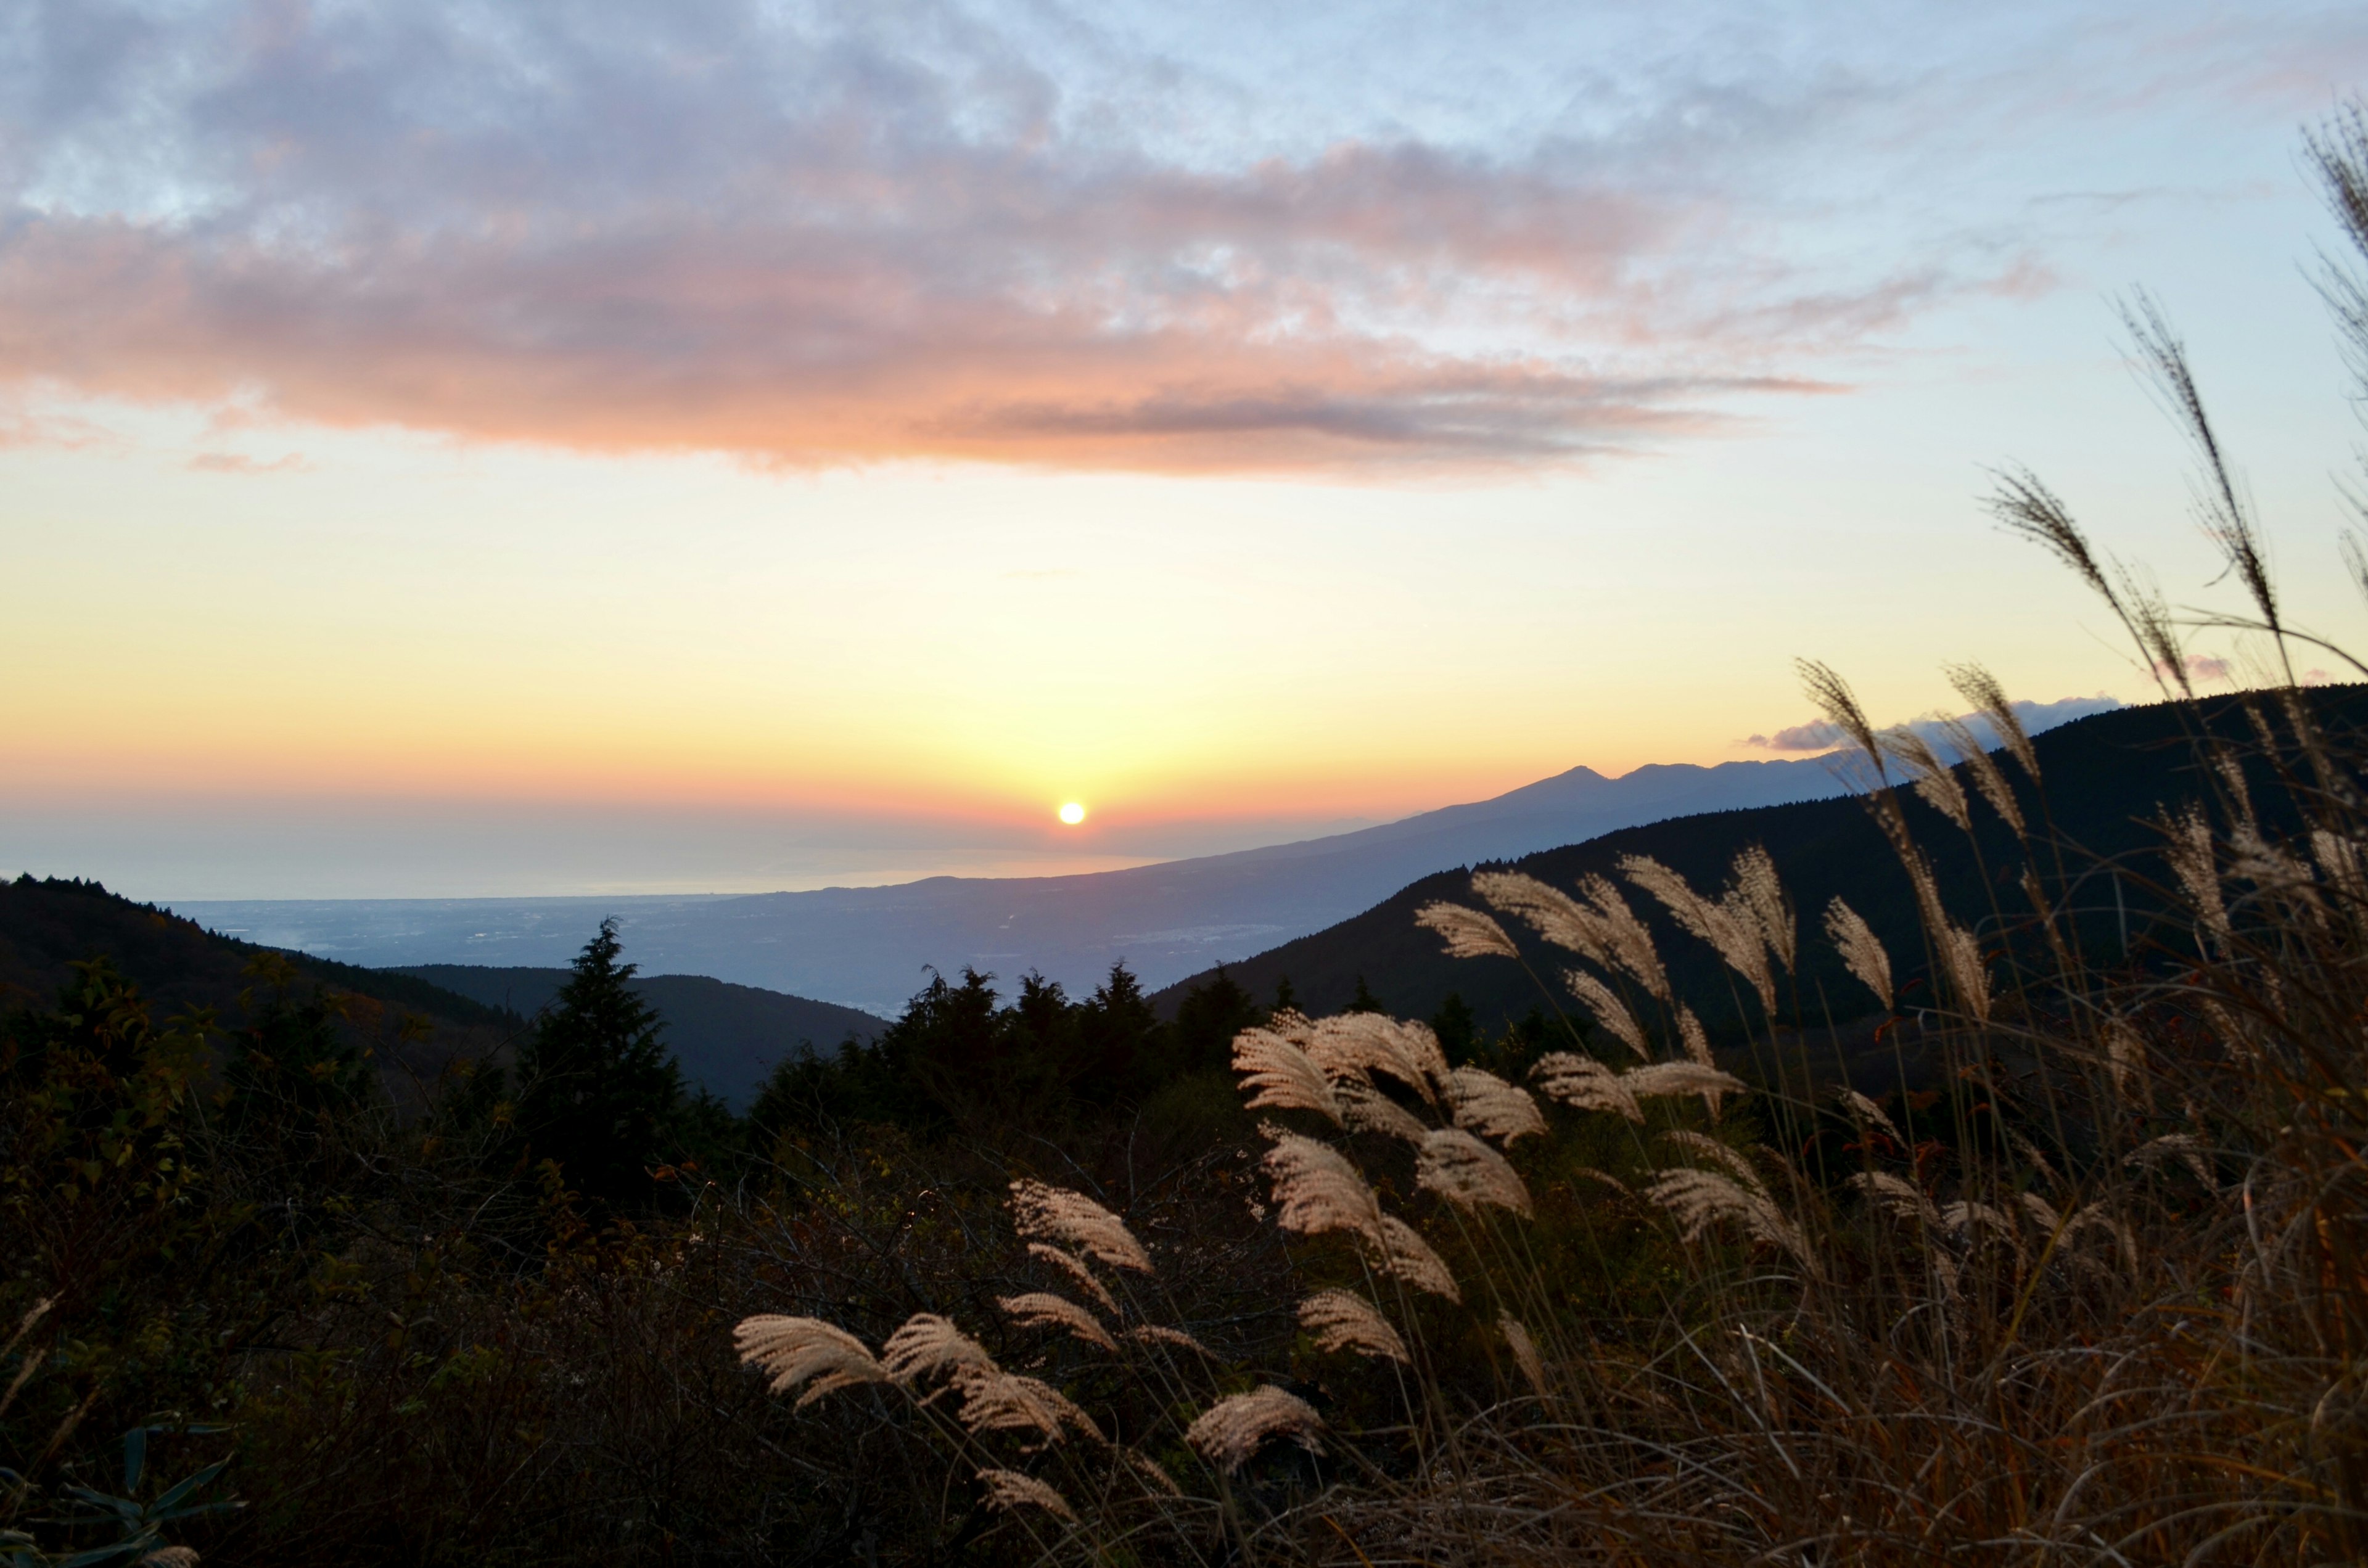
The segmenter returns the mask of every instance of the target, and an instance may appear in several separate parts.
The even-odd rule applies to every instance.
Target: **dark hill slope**
[[[167,909],[131,902],[91,881],[22,878],[0,883],[0,1007],[48,1005],[72,975],[74,962],[104,957],[141,989],[160,1018],[194,1006],[229,1011],[255,983],[247,966],[267,953],[291,965],[299,975],[331,990],[356,994],[447,1024],[507,1031],[519,1020],[502,1007],[444,990],[424,980],[267,948],[213,933]]]
[[[661,975],[637,977],[631,985],[665,1020],[665,1038],[689,1079],[744,1109],[775,1062],[816,1046],[827,1049],[849,1039],[867,1044],[888,1027],[885,1020],[856,1009],[701,976]],[[393,978],[408,977],[529,1017],[549,1004],[570,975],[560,968],[423,965],[375,972]]]
[[[441,1073],[453,1057],[496,1058],[509,1046],[522,1022],[516,1015],[410,977],[269,949],[216,934],[167,910],[121,898],[93,881],[25,878],[0,882],[0,1015],[52,1006],[78,962],[103,958],[137,988],[158,1023],[192,1010],[211,1010],[220,1028],[234,1030],[256,1024],[269,1005],[281,998],[301,1006],[318,998],[335,999],[336,1028],[353,1044],[374,1052],[389,1088],[402,1099]],[[256,972],[257,960],[268,960],[268,973]]]
[[[1627,829],[1512,861],[1516,868],[1565,890],[1591,872],[1617,879],[1617,861],[1633,854],[1659,858],[1709,894],[1724,888],[1735,855],[1754,843],[1767,846],[1801,915],[1801,1013],[1845,1019],[1868,1012],[1872,998],[1843,969],[1818,928],[1829,900],[1842,895],[1881,933],[1904,983],[1921,975],[1924,950],[1907,878],[1861,801],[1848,798],[1701,814]],[[2122,858],[2121,876],[2094,872],[2080,883],[2081,938],[2092,955],[2118,957],[2124,923],[2134,943],[2142,940],[2154,906],[2140,881],[2162,875],[2150,820],[2166,806],[2203,794],[2185,712],[2164,704],[2097,715],[2036,737],[2045,799],[2001,756],[2033,824],[2043,824],[2075,873],[2100,857]],[[1468,866],[1429,875],[1354,918],[1225,968],[1256,995],[1269,996],[1287,976],[1301,1007],[1320,1015],[1349,1004],[1361,978],[1383,1006],[1399,1017],[1428,1017],[1458,994],[1487,1031],[1562,1001],[1563,955],[1514,928],[1536,980],[1508,960],[1450,960],[1434,935],[1414,924],[1416,910],[1435,899],[1471,903]],[[1936,811],[1907,795],[1908,818],[1938,872],[1948,908],[1989,940],[2002,926],[1997,912],[2019,910],[2023,855],[2001,822],[1978,800],[1974,806],[1980,852]],[[1703,945],[1678,931],[1652,899],[1622,884],[1633,906],[1651,922],[1679,988],[1714,1030],[1734,1026],[1742,1015],[1729,974]],[[2353,733],[2368,716],[2368,687],[2344,687],[2314,694],[2332,729]],[[2236,738],[2250,734],[2235,699],[2209,704],[2212,727]],[[1213,970],[1165,988],[1153,1000],[1167,1014]],[[2044,844],[2038,853],[2052,880],[2056,850]],[[2257,797],[2273,799],[2265,770],[2256,777]],[[1903,985],[1906,1004],[1925,993]]]

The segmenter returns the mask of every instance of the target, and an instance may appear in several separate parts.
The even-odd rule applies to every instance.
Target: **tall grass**
[[[2342,651],[2291,623],[2178,336],[2144,299],[2127,313],[2137,352],[2195,449],[2201,521],[2250,601],[2242,616],[2184,616],[2100,551],[2036,475],[2004,475],[1993,504],[2008,528],[2052,551],[2099,595],[2189,722],[2197,795],[2160,822],[2159,853],[2117,868],[2170,914],[2135,954],[2083,941],[2080,852],[2054,836],[2041,762],[1997,682],[1975,667],[1951,673],[1988,733],[1959,723],[1948,756],[1907,731],[1878,732],[1836,671],[1804,665],[1807,689],[1859,754],[1872,812],[1915,896],[1922,950],[1897,953],[1848,904],[1796,912],[1764,852],[1747,852],[1717,891],[1640,858],[1574,889],[1496,871],[1419,918],[1468,962],[1523,961],[1518,928],[1556,953],[1571,1037],[1515,1081],[1448,1061],[1422,1024],[1283,1014],[1236,1040],[1235,1064],[1264,1142],[1257,1214],[1292,1257],[1298,1335],[1221,1357],[1178,1317],[1181,1238],[1149,1244],[1083,1191],[1022,1183],[1008,1209],[1045,1278],[973,1318],[923,1312],[872,1343],[820,1316],[755,1316],[740,1326],[742,1354],[803,1404],[854,1400],[927,1432],[947,1478],[998,1522],[972,1540],[1052,1560],[1365,1562],[2353,1562],[2368,1557],[2368,746],[2295,682],[2292,648]],[[1827,1007],[1839,1023],[1873,1011],[1898,1040],[1900,977],[1929,976],[1937,1005],[1919,1010],[1918,1067],[1874,1097],[1819,1057],[1794,978],[1804,943],[1833,943],[1865,994]],[[1987,812],[2011,835],[2017,864],[1982,867],[1989,908],[1952,906],[1901,803],[1908,791],[1969,837]],[[1672,986],[1656,922],[1717,953],[1757,1025],[1722,1052]],[[2182,637],[2198,621],[2259,635],[2276,681],[2215,705],[2191,688]],[[2354,108],[2306,143],[2348,239],[2368,256],[2368,123]],[[2368,290],[2332,267],[2326,289],[2368,391]],[[1014,1349],[994,1357],[978,1341],[991,1312]]]

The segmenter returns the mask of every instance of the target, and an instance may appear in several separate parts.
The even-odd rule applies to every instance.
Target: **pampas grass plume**
[[[1267,1440],[1285,1436],[1313,1454],[1324,1452],[1319,1437],[1325,1424],[1314,1409],[1286,1391],[1269,1384],[1224,1400],[1196,1419],[1186,1433],[1185,1442],[1212,1466],[1228,1474],[1239,1469]]]
[[[1489,957],[1520,958],[1519,949],[1495,919],[1484,912],[1441,901],[1426,905],[1417,913],[1417,925],[1435,931],[1445,939],[1447,955],[1458,959]]]
[[[1436,1130],[1427,1136],[1418,1153],[1417,1185],[1467,1210],[1491,1206],[1506,1208],[1526,1218],[1533,1212],[1530,1193],[1520,1176],[1503,1155],[1460,1128]]]
[[[1119,1346],[1107,1330],[1087,1310],[1063,1297],[1046,1292],[1031,1292],[1015,1296],[998,1298],[997,1305],[1019,1325],[1025,1327],[1055,1326],[1101,1348],[1115,1353]]]
[[[795,1402],[800,1408],[831,1391],[859,1383],[884,1381],[892,1375],[859,1339],[834,1325],[812,1317],[755,1315],[739,1322],[734,1336],[742,1362],[773,1375],[768,1391],[778,1395],[813,1379],[814,1383]]]
[[[1083,1194],[1024,1178],[1012,1183],[1010,1205],[1019,1234],[1024,1238],[1064,1244],[1105,1265],[1145,1274],[1155,1272],[1147,1252],[1119,1218]]]
[[[1409,1363],[1411,1358],[1402,1337],[1372,1304],[1349,1291],[1327,1289],[1301,1301],[1297,1315],[1302,1327],[1315,1336],[1317,1349],[1327,1353],[1349,1349],[1358,1354]]]
[[[1046,1483],[1018,1471],[1001,1469],[981,1469],[976,1477],[985,1489],[985,1506],[998,1512],[1010,1512],[1025,1506],[1044,1510],[1067,1522],[1076,1523],[1076,1516],[1060,1494]]]

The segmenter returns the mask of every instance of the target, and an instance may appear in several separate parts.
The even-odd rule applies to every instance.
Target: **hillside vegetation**
[[[2176,337],[2142,301],[2131,335],[2197,451],[2203,516],[2248,608],[2187,618],[2108,560],[2036,475],[2003,477],[1995,513],[2085,581],[2163,683],[2158,750],[2042,751],[1979,667],[1947,674],[2006,744],[1949,768],[1912,730],[1876,731],[1838,671],[1805,662],[1803,683],[1874,785],[1777,851],[1727,817],[1444,881],[1402,910],[1412,967],[1449,965],[1474,996],[1531,983],[1542,1012],[1497,1029],[1440,1004],[1444,1028],[1374,1008],[1414,983],[1374,971],[1328,1017],[1216,974],[1162,1016],[1122,969],[1082,998],[1038,978],[937,977],[873,1044],[782,1064],[746,1119],[685,1091],[610,926],[591,936],[560,994],[505,1057],[453,1057],[416,1097],[393,1095],[337,992],[258,954],[239,1019],[153,1007],[104,962],[8,1017],[0,1065],[0,1199],[11,1244],[0,1362],[6,1523],[16,1563],[828,1562],[1929,1564],[2352,1563],[2368,1551],[2368,744],[2356,693],[2305,690],[2287,661],[2331,645],[2289,622]],[[2280,679],[2228,700],[2193,693],[2182,638],[2194,619],[2249,636]],[[2368,259],[2368,119],[2348,114],[2307,148],[2351,238]],[[2368,281],[2336,273],[2328,287],[2368,394]]]

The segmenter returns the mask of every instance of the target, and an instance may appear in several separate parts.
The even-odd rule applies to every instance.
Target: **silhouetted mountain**
[[[277,950],[209,931],[194,920],[112,893],[97,881],[24,877],[0,883],[0,1006],[50,1005],[78,962],[104,957],[140,989],[159,1018],[191,1008],[229,1009],[255,982],[246,971],[254,959]],[[520,1020],[499,1006],[448,991],[416,977],[366,969],[299,952],[280,954],[311,982],[448,1023],[507,1030]]]
[[[1673,815],[1831,796],[1841,788],[1823,762],[1808,760],[1645,767],[1614,780],[1584,767],[1496,798],[1331,837],[1103,873],[1029,879],[934,878],[893,887],[704,898],[200,902],[184,905],[213,925],[268,943],[393,969],[465,961],[547,966],[566,960],[605,915],[617,915],[631,954],[642,965],[832,999],[893,1016],[935,969],[951,974],[967,964],[1011,979],[1032,969],[1083,993],[1122,960],[1149,985],[1162,985],[1201,968],[1334,923],[1430,869],[1512,856]]]
[[[745,1108],[775,1062],[812,1047],[828,1051],[848,1039],[867,1044],[889,1026],[885,1020],[855,1009],[700,976],[670,974],[635,977],[629,986],[662,1016],[666,1046],[676,1055],[687,1081],[708,1089],[737,1109]],[[547,1006],[571,976],[567,969],[438,964],[376,972],[415,978],[461,995],[530,1017]]]
[[[1654,857],[1713,895],[1725,886],[1735,856],[1755,843],[1767,847],[1799,913],[1802,961],[1793,1012],[1813,1022],[1860,1017],[1874,1005],[1820,934],[1827,902],[1841,895],[1883,936],[1903,985],[1903,1005],[1914,1006],[1925,949],[1908,881],[1861,800],[1843,798],[1700,814],[1634,827],[1511,860],[1512,867],[1565,890],[1591,872],[1618,880],[1617,862],[1630,855]],[[2080,886],[2081,937],[2090,952],[2118,960],[2125,926],[2135,947],[2158,906],[2144,884],[2163,878],[2152,820],[2167,806],[2206,793],[2180,710],[2157,706],[2122,710],[2070,723],[2035,739],[2045,794],[2000,757],[2035,828],[2053,836],[2076,876],[2100,858],[2120,858],[2120,874],[2095,872]],[[1484,1031],[1569,1005],[1558,979],[1569,960],[1508,919],[1528,961],[1447,959],[1436,934],[1415,925],[1416,911],[1437,899],[1474,904],[1467,867],[1427,875],[1350,919],[1224,967],[1231,980],[1267,998],[1287,977],[1299,1006],[1314,1015],[1340,1010],[1364,983],[1383,1008],[1400,1017],[1431,1017],[1453,994],[1471,1008]],[[2004,824],[1976,798],[1974,839],[1903,789],[1911,824],[1933,863],[1949,909],[1990,942],[2026,904],[2018,890],[2025,858]],[[1738,1017],[1737,982],[1702,944],[1679,931],[1651,897],[1622,884],[1631,904],[1652,924],[1680,993],[1715,1030]],[[2351,728],[2368,716],[2368,686],[2321,690],[2331,727]],[[2235,699],[2210,704],[2214,728],[2250,737]],[[1152,999],[1165,1015],[1212,970],[1171,984]],[[2055,851],[2041,848],[2044,869],[2055,875]]]

